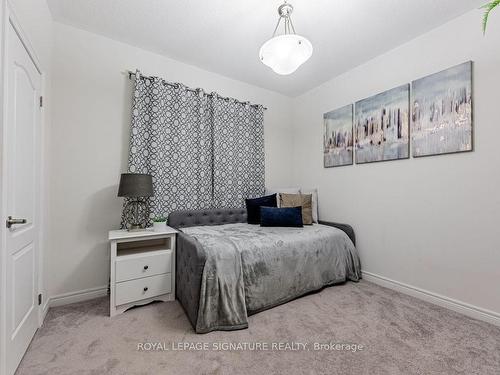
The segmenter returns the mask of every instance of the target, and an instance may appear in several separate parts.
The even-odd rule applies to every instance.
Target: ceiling
[[[52,14],[56,21],[122,41],[219,74],[291,96],[297,96],[324,82],[452,19],[482,5],[484,0],[288,0],[295,8],[292,18],[297,33],[306,37],[312,42],[314,49],[313,56],[294,73],[288,76],[279,76],[261,63],[257,55],[263,42],[270,38],[278,19],[277,8],[283,1],[279,0],[95,0],[47,0]],[[478,17],[478,28],[481,21]]]

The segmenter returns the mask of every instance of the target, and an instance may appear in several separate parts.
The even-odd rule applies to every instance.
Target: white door
[[[10,22],[6,31],[6,86],[4,136],[4,156],[6,199],[5,205],[6,245],[6,330],[6,373],[10,375],[14,373],[38,327],[38,254],[40,186],[40,101],[41,75]]]

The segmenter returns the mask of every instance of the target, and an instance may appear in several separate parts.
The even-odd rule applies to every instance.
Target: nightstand
[[[153,301],[175,301],[175,260],[176,230],[167,226],[162,231],[144,230],[138,231],[114,230],[109,232],[110,249],[111,253],[110,260],[110,317],[121,313],[134,306],[147,304]]]

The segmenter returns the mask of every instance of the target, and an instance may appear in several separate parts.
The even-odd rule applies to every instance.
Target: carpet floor
[[[36,334],[17,372],[18,375],[31,374],[254,374],[496,374],[500,374],[500,328],[462,315],[365,281],[332,287],[249,317],[249,329],[229,332],[214,332],[202,335],[195,334],[178,302],[156,303],[133,309],[113,318],[108,317],[108,298],[103,298],[50,309],[43,325]]]

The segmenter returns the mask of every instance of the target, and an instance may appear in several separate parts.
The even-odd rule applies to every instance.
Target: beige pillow
[[[312,212],[313,222],[316,223],[318,222],[318,190],[315,188],[302,188],[301,186],[299,194],[311,194],[312,196]]]
[[[304,225],[309,225],[313,224],[312,213],[312,195],[310,194],[306,195],[302,194],[295,194],[279,193],[280,201],[280,207],[295,207],[302,206],[302,217]]]
[[[280,207],[280,203],[281,204],[279,195],[282,193],[293,194],[300,194],[300,188],[298,187],[289,187],[287,188],[266,188],[265,191],[265,195],[277,194],[277,207]],[[314,198],[313,201],[314,203]]]

